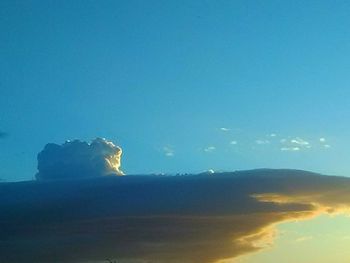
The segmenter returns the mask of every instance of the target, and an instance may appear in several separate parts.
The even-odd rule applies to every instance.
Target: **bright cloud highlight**
[[[120,169],[122,150],[119,146],[114,145],[113,143],[102,138],[97,138],[89,143],[78,140],[68,141],[61,145],[51,143],[47,144],[44,148],[38,155],[38,172],[36,175],[37,180],[59,179],[89,177],[112,175],[123,175],[123,173]]]

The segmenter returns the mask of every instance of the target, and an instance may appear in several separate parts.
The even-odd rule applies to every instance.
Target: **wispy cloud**
[[[165,146],[163,147],[163,151],[165,155],[165,156],[169,157],[173,157],[175,154],[174,150],[170,147],[169,146]]]
[[[261,145],[270,144],[270,141],[268,140],[263,140],[259,139],[255,141],[255,143]]]
[[[327,138],[322,137],[318,139],[320,140],[319,141],[322,147],[326,149],[332,148],[331,147],[331,146],[326,139]]]
[[[296,144],[302,146],[306,146],[311,144],[307,141],[302,139],[303,138],[297,137],[295,138],[290,141],[292,144]]]
[[[237,145],[239,143],[235,140],[233,140],[229,142],[231,143],[229,144],[233,145]]]
[[[216,147],[214,146],[209,146],[205,148],[204,147],[204,151],[208,153],[211,152],[215,151],[216,149]]]
[[[220,131],[226,132],[230,131],[230,129],[225,127],[221,127],[220,129],[219,127]]]
[[[300,147],[281,147],[280,150],[283,151],[300,151]]]

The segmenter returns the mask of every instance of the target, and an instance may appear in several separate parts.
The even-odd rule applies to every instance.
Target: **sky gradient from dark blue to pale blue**
[[[36,172],[36,155],[48,142],[61,143],[68,139],[90,140],[96,137],[105,137],[123,148],[122,168],[126,173],[197,172],[210,169],[219,170],[232,170],[264,167],[305,169],[323,173],[349,175],[350,62],[350,2],[344,1],[6,1],[0,1],[0,131],[8,135],[0,137],[0,178],[10,181],[31,179]]]

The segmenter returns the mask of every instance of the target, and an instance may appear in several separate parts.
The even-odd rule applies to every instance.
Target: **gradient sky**
[[[268,249],[258,252],[260,253],[249,254],[241,257],[234,263],[269,263],[274,262],[278,259],[282,259],[286,263],[307,263],[311,262],[324,263],[335,262],[339,263],[348,262],[350,259],[350,253],[348,249],[350,245],[349,216],[336,216],[322,215],[312,220],[293,223],[283,223],[278,226],[275,236],[275,240],[268,245]]]
[[[177,172],[198,172],[209,169],[230,170],[264,167],[305,169],[330,174],[350,175],[349,139],[350,93],[349,85],[350,53],[350,3],[345,1],[95,1],[26,1],[2,0],[0,7],[0,178],[10,181],[31,179],[36,171],[36,155],[49,142],[62,143],[68,139],[90,140],[96,137],[106,137],[124,149],[122,168],[126,173]]]

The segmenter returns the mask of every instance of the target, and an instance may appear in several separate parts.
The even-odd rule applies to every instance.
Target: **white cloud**
[[[276,137],[278,135],[274,133],[272,133],[268,136],[272,137]]]
[[[205,148],[204,151],[207,152],[212,152],[216,150],[216,147],[214,146],[209,146]]]
[[[280,143],[284,146],[279,149],[282,151],[299,151],[303,149],[308,149],[312,148],[311,144],[307,141],[299,137],[297,137],[290,139],[282,138],[280,141]]]
[[[305,146],[311,144],[307,141],[302,139],[303,138],[297,137],[295,138],[290,141],[292,144],[296,144],[301,146]]]
[[[261,145],[268,144],[271,142],[268,140],[256,140],[255,143]]]
[[[78,140],[71,141],[67,140],[64,144],[60,145],[52,143],[47,144],[44,148],[38,155],[38,172],[35,177],[40,180],[71,178],[92,177],[114,174],[119,175],[123,175],[123,173],[120,169],[121,161],[122,149],[111,142],[103,138],[96,138],[89,143]]]
[[[235,140],[233,140],[229,143],[232,145],[236,145],[238,142]]]
[[[221,131],[226,132],[230,131],[230,129],[229,128],[221,127],[220,129]]]
[[[163,147],[163,151],[165,155],[165,156],[169,157],[173,157],[175,154],[174,150],[170,147],[169,146],[165,146]]]
[[[298,147],[283,147],[279,149],[282,151],[300,151],[300,148]]]
[[[322,137],[318,139],[320,140],[319,141],[323,147],[324,148],[329,149],[327,148],[331,148],[331,145],[327,143],[327,142],[326,138]]]

